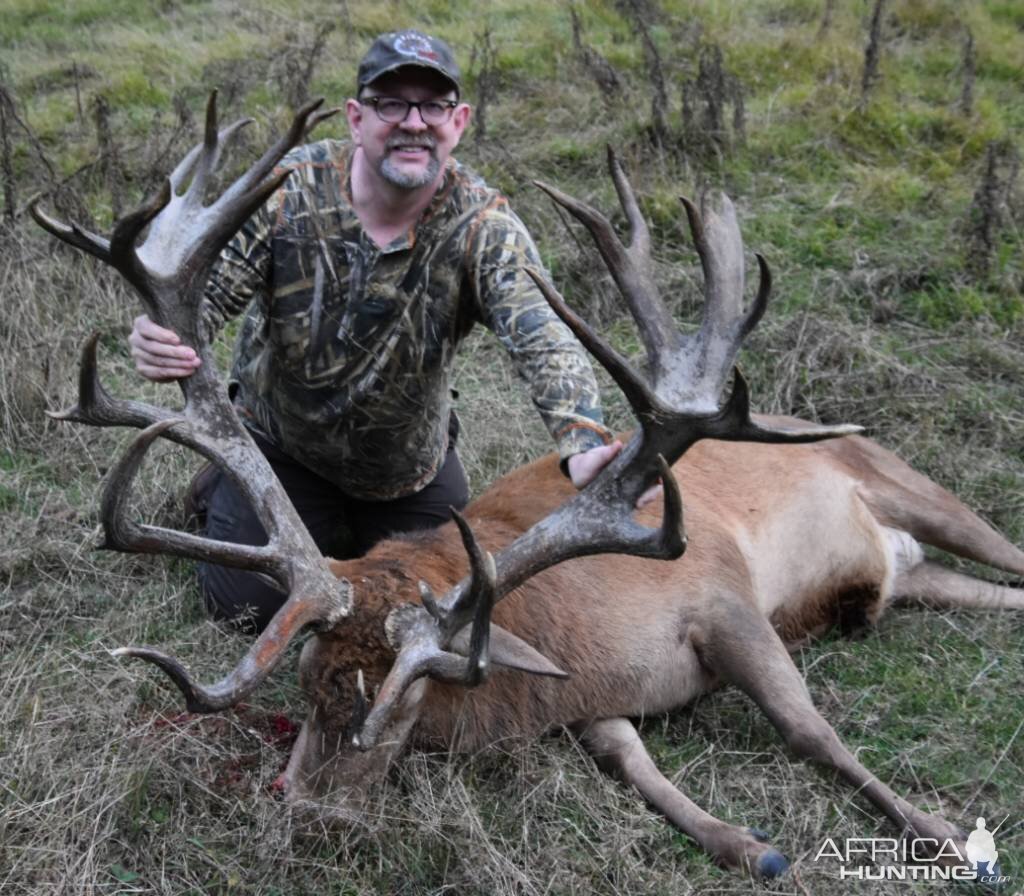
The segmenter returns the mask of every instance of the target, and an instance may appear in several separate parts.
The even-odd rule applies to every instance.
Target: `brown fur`
[[[695,445],[673,468],[683,495],[689,546],[682,558],[667,563],[614,554],[570,560],[535,576],[495,606],[494,621],[542,652],[571,676],[565,681],[500,670],[476,690],[430,682],[407,698],[381,758],[388,762],[410,733],[417,743],[473,750],[510,738],[532,737],[559,724],[589,730],[592,743],[624,743],[621,725],[606,737],[597,722],[670,711],[723,682],[735,682],[759,702],[797,752],[837,768],[887,814],[931,835],[954,830],[945,823],[919,813],[869,776],[814,713],[795,668],[786,667],[785,650],[838,623],[845,628],[875,623],[891,598],[895,581],[911,582],[913,569],[903,569],[889,529],[909,532],[917,539],[1024,575],[1024,556],[949,494],[864,437],[851,437],[810,445],[755,445],[706,441]],[[355,757],[343,734],[356,670],[362,669],[371,688],[381,683],[394,657],[383,635],[384,618],[395,605],[418,602],[416,580],[423,579],[440,595],[467,574],[467,559],[455,526],[451,523],[431,533],[382,543],[362,559],[331,564],[354,585],[355,611],[335,630],[312,638],[303,655],[303,679],[315,711],[289,768],[289,783],[299,795],[351,786],[354,773],[364,787],[373,776],[368,756]],[[510,472],[467,508],[465,515],[485,549],[498,551],[573,494],[553,455]],[[768,848],[744,834],[723,835],[721,825],[652,779],[651,765],[622,761],[621,772],[673,820],[728,863],[754,863]],[[649,507],[637,513],[647,525],[657,525],[661,508]],[[772,679],[794,682],[773,695]],[[641,769],[646,777],[631,780],[629,769]]]

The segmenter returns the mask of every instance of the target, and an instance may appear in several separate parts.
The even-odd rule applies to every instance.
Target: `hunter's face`
[[[387,74],[365,87],[358,101],[350,100],[347,109],[353,139],[361,148],[370,167],[387,183],[403,189],[417,189],[437,182],[449,157],[458,143],[470,117],[469,105],[457,102],[455,92],[444,78],[427,70],[410,68]],[[409,106],[401,120],[384,120],[395,117],[394,106],[402,110],[403,104],[392,100],[418,104]]]

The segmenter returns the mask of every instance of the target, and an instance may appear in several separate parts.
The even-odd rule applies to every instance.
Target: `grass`
[[[583,39],[619,68],[625,95],[606,100],[573,53],[568,12],[559,4],[504,0],[481,4],[304,0],[285,15],[278,4],[172,0],[62,4],[7,0],[0,22],[1,77],[37,142],[14,129],[17,218],[0,263],[0,682],[0,891],[13,894],[728,893],[848,893],[859,888],[813,858],[824,838],[890,836],[894,832],[844,786],[791,759],[766,720],[738,692],[721,691],[669,716],[643,720],[643,737],[662,769],[698,803],[724,820],[765,828],[798,871],[770,888],[723,871],[626,789],[600,775],[568,737],[559,734],[466,757],[410,753],[376,796],[362,825],[330,829],[288,812],[272,789],[304,709],[291,656],[250,705],[208,719],[181,715],[179,699],[153,674],[109,659],[110,647],[149,642],[173,651],[207,680],[224,671],[248,643],[205,620],[187,563],[94,552],[97,485],[127,434],[59,425],[43,413],[72,401],[78,345],[99,328],[104,377],[118,393],[173,403],[175,389],[139,385],[124,343],[137,302],[109,273],[36,234],[23,211],[28,196],[43,189],[49,207],[106,230],[114,203],[98,157],[93,98],[107,97],[128,203],[138,199],[197,137],[204,93],[219,84],[226,117],[248,113],[258,119],[233,159],[250,159],[287,118],[285,97],[298,89],[286,60],[303,56],[321,22],[336,21],[307,91],[342,100],[362,51],[376,32],[403,23],[448,36],[466,66],[471,97],[480,74],[471,52],[487,27],[497,54],[497,84],[486,141],[468,136],[458,154],[509,193],[539,243],[558,285],[628,352],[638,345],[595,253],[530,185],[538,177],[610,211],[616,202],[603,168],[603,147],[613,142],[631,173],[655,236],[655,277],[675,314],[693,320],[700,280],[676,197],[708,185],[726,187],[738,204],[747,245],[768,257],[777,281],[773,304],[742,359],[760,409],[865,423],[871,434],[963,498],[1018,544],[1024,543],[1024,332],[1021,185],[1006,194],[987,275],[967,276],[965,230],[989,140],[1008,139],[1022,149],[1024,41],[1015,4],[890,0],[877,92],[860,108],[859,84],[868,6],[840,3],[825,34],[818,0],[661,0],[651,29],[671,91],[671,144],[656,150],[647,139],[650,105],[642,48],[622,3],[580,4]],[[1016,892],[1024,881],[1024,735],[1019,729],[1024,623],[1008,615],[893,611],[863,640],[824,639],[797,656],[817,704],[850,747],[895,790],[968,826],[977,813],[1004,823],[997,840]],[[495,341],[481,333],[462,352],[457,371],[465,462],[476,494],[499,474],[546,450],[549,443]],[[693,76],[700,47],[715,42],[745,89],[747,140],[720,154],[683,129],[677,84]],[[136,498],[142,514],[171,525],[195,461],[166,450],[147,467]],[[958,111],[960,40],[969,25],[979,54],[973,112]],[[608,418],[617,428],[631,425],[620,397],[605,383]],[[859,885],[863,893],[926,891],[919,885]],[[57,192],[39,151],[67,186]]]

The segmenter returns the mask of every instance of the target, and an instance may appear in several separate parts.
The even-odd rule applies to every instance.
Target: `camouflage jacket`
[[[235,237],[222,254],[206,294],[206,320],[213,330],[248,306],[236,346],[232,377],[236,405],[257,430],[288,454],[356,498],[381,501],[416,492],[435,476],[446,453],[452,397],[450,385],[454,351],[476,321],[485,323],[507,348],[563,458],[609,441],[587,353],[553,313],[524,268],[542,269],[535,246],[505,198],[452,159],[440,189],[414,229],[381,249],[363,231],[351,205],[348,168],[352,150],[348,144],[325,140],[294,149],[281,164],[295,173]]]

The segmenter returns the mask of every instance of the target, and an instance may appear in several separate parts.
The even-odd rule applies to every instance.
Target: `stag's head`
[[[205,363],[180,383],[186,402],[181,412],[111,397],[97,380],[95,336],[84,349],[77,404],[56,417],[102,426],[125,425],[143,430],[108,475],[100,505],[106,547],[127,551],[158,552],[252,570],[276,582],[289,598],[234,669],[212,686],[198,685],[177,659],[150,648],[130,647],[115,652],[152,661],[174,681],[192,712],[220,711],[243,700],[266,679],[300,631],[314,629],[301,654],[300,677],[311,707],[284,777],[290,798],[338,803],[362,790],[404,743],[429,697],[431,681],[473,687],[485,682],[493,667],[560,678],[564,672],[518,637],[490,622],[493,604],[539,571],[573,557],[612,552],[672,560],[685,550],[682,502],[669,466],[700,438],[804,442],[857,431],[855,426],[781,431],[762,427],[750,419],[745,384],[737,372],[729,400],[719,403],[738,349],[763,312],[770,287],[767,265],[758,257],[762,283],[751,309],[743,311],[743,249],[731,204],[724,197],[715,209],[684,204],[705,276],[705,307],[700,331],[683,336],[658,298],[650,271],[647,227],[619,164],[609,152],[609,167],[632,233],[624,246],[602,214],[550,187],[539,185],[588,228],[633,313],[647,351],[645,375],[641,375],[574,314],[538,272],[530,272],[551,305],[622,388],[640,423],[633,439],[590,485],[493,555],[479,545],[468,522],[454,515],[466,558],[416,570],[407,542],[383,544],[361,560],[332,564],[322,557],[268,464],[239,421],[216,370],[201,314],[205,286],[214,262],[232,235],[290,174],[276,164],[325,114],[313,102],[298,113],[288,133],[214,203],[204,206],[204,194],[224,142],[244,121],[217,132],[215,95],[208,104],[205,140],[180,163],[158,196],[116,224],[110,240],[55,222],[33,206],[37,221],[58,237],[114,266],[135,286],[151,319],[190,340]],[[230,476],[253,506],[270,537],[263,546],[244,546],[135,523],[126,512],[130,484],[149,447],[158,437],[177,442],[207,457]],[[660,476],[664,487],[662,525],[650,530],[632,519],[636,499]],[[586,650],[586,632],[573,635]]]

